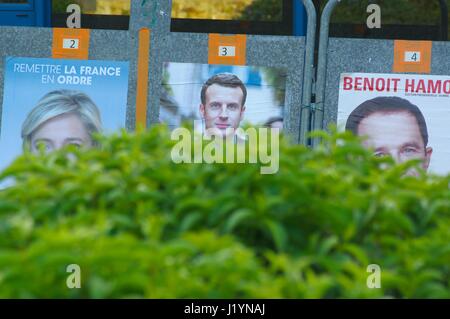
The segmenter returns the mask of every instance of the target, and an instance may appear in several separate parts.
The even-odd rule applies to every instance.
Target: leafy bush
[[[147,132],[125,133],[101,138],[102,149],[88,151],[70,149],[46,155],[24,154],[2,173],[0,180],[14,179],[13,185],[0,191],[0,297],[97,298],[143,297],[148,298],[373,298],[383,297],[406,298],[426,297],[431,298],[450,298],[450,178],[422,174],[418,177],[404,177],[405,170],[418,163],[394,165],[391,159],[376,159],[349,133],[317,133],[324,141],[315,150],[282,141],[280,148],[280,171],[274,175],[261,175],[257,164],[174,164],[170,156],[173,144],[165,127],[154,127]],[[79,264],[82,276],[82,289],[67,289],[68,264]],[[369,289],[366,284],[369,264],[381,265],[382,289]]]

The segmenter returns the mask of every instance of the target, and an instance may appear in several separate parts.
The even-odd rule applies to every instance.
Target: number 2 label
[[[79,47],[79,39],[63,39],[63,48],[66,49],[78,49]]]

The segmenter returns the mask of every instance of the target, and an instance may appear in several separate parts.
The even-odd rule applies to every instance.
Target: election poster
[[[236,129],[247,125],[283,129],[286,83],[287,73],[285,69],[280,68],[249,66],[219,65],[169,62],[164,64],[163,69],[162,91],[160,98],[160,122],[165,123],[172,129],[179,127],[185,122],[192,123],[196,131],[201,132],[211,128],[217,128],[221,130],[229,128]]]
[[[338,127],[351,131],[355,134],[364,138],[364,145],[373,150],[375,156],[392,156],[396,162],[402,162],[413,159],[419,159],[423,169],[431,173],[442,175],[450,174],[450,76],[440,75],[386,74],[342,73],[340,80],[338,110]]]
[[[42,148],[47,151],[59,149],[69,144],[79,147],[94,147],[96,143],[93,137],[94,133],[107,134],[126,126],[126,114],[129,67],[128,62],[84,60],[73,60],[38,58],[7,57],[5,63],[5,69],[0,142],[0,169],[2,170],[11,163],[14,158],[19,155],[26,149],[37,152]]]

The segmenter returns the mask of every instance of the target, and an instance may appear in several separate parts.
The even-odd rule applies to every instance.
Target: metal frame
[[[303,4],[306,9],[308,18],[307,23],[306,48],[305,57],[305,62],[303,82],[303,89],[300,122],[299,142],[302,144],[307,144],[307,136],[310,129],[310,120],[313,82],[314,72],[314,57],[316,33],[316,27],[317,19],[315,6],[311,0],[303,0]]]
[[[208,34],[182,33],[170,32],[171,8],[171,0],[153,1],[131,0],[130,28],[125,31],[91,29],[90,59],[96,60],[129,61],[130,67],[127,107],[126,129],[133,130],[135,126],[135,113],[137,78],[138,33],[141,28],[151,29],[150,58],[148,80],[149,87],[147,121],[149,125],[157,123],[159,118],[160,96],[163,62],[175,62],[208,63]],[[311,98],[313,72],[316,13],[311,0],[302,0],[308,12],[308,37],[250,35],[247,42],[247,65],[282,67],[287,70],[287,78],[285,112],[286,134],[291,137],[293,142],[303,141],[306,133],[309,129],[308,117]],[[36,27],[0,27],[0,102],[3,102],[3,93],[4,61],[6,56],[43,57],[51,57],[52,39],[52,29]]]
[[[313,130],[319,130],[323,128],[324,99],[326,80],[326,75],[328,51],[329,30],[330,24],[331,16],[335,8],[342,0],[330,0],[326,5],[321,16],[320,33],[318,57],[316,92],[316,101],[313,107],[314,117],[312,127]]]
[[[356,39],[329,38],[329,31],[331,16],[335,8],[342,0],[329,0],[324,9],[321,18],[316,89],[316,103],[312,106],[313,112],[313,119],[312,130],[320,130],[324,129],[324,125],[331,122],[335,119],[337,108],[337,93],[331,90],[337,90],[340,72],[359,72],[382,73],[391,73],[393,56],[394,40]],[[448,74],[450,71],[450,61],[448,57],[450,53],[450,42],[446,41],[444,42],[433,42],[432,74]],[[328,58],[329,47],[332,52],[340,51],[344,52],[336,58],[339,61],[328,64]],[[448,15],[447,10],[442,10],[442,26],[446,26]],[[392,56],[390,59],[386,57],[386,52]],[[312,145],[316,145],[319,141],[315,140]],[[332,88],[327,91],[327,84]],[[364,56],[359,52],[367,52]],[[440,8],[447,8],[446,4]],[[367,61],[372,61],[368,65]],[[441,5],[444,1],[440,0]],[[364,64],[364,70],[361,68]]]

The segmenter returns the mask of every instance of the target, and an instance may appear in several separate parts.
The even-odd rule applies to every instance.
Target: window
[[[171,31],[175,32],[224,33],[235,34],[239,33],[248,34],[257,34],[288,35],[292,34],[293,18],[293,2],[290,0],[211,0],[207,1],[201,0],[172,0],[172,18]]]
[[[70,14],[66,12],[67,5],[75,3],[80,5],[82,14],[81,23],[81,28],[96,29],[108,29],[127,30],[129,27],[131,0],[59,0],[52,2],[52,25],[55,27],[65,27],[67,18]]]
[[[263,21],[282,21],[283,5],[283,0],[265,0],[264,2],[259,0],[217,0],[203,1],[181,0],[173,0],[172,15],[173,18],[203,19],[222,20],[240,20]]]
[[[330,35],[334,37],[344,37],[367,38],[419,40],[445,40],[449,39],[450,29],[448,23],[450,0],[344,0],[336,7],[331,20]],[[366,20],[371,13],[367,13],[367,8],[369,4],[378,4],[381,8],[381,19],[382,25],[380,29],[369,29],[366,24]],[[327,1],[315,0],[316,4],[323,9]]]

